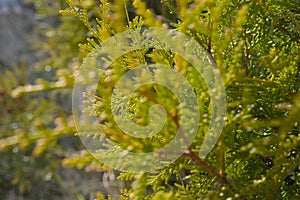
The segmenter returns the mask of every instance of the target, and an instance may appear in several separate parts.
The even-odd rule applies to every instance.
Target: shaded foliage
[[[149,151],[149,146],[143,146],[139,140],[131,140],[115,126],[111,114],[105,115],[110,112],[111,99],[110,95],[117,77],[121,76],[126,71],[150,60],[154,63],[161,63],[177,70],[191,83],[197,93],[203,115],[196,138],[186,153],[173,163],[159,171],[139,174],[116,172],[118,179],[126,183],[118,198],[125,199],[298,199],[300,192],[299,145],[300,81],[300,25],[300,3],[296,0],[283,1],[209,0],[204,1],[192,0],[164,0],[159,3],[146,3],[140,0],[130,1],[122,1],[66,0],[67,4],[60,1],[53,1],[57,9],[66,8],[60,12],[64,16],[54,16],[58,24],[47,31],[43,30],[47,41],[41,48],[46,54],[47,59],[38,66],[51,66],[54,72],[49,80],[37,80],[34,84],[22,86],[15,74],[9,71],[0,79],[1,83],[0,95],[4,102],[0,108],[8,117],[0,121],[0,128],[4,134],[0,141],[0,151],[10,153],[0,158],[4,171],[0,173],[4,178],[2,184],[14,176],[5,172],[13,172],[7,163],[12,164],[23,153],[27,161],[18,165],[32,171],[36,159],[37,168],[43,168],[43,160],[50,157],[52,162],[44,165],[52,166],[77,167],[81,169],[109,171],[109,170],[75,143],[81,153],[72,156],[64,151],[62,146],[58,141],[65,135],[73,135],[76,131],[70,114],[60,107],[58,95],[65,95],[62,89],[71,88],[80,64],[87,54],[97,48],[109,37],[126,30],[141,27],[167,27],[186,34],[196,40],[207,52],[216,64],[222,76],[227,96],[227,110],[224,129],[218,143],[205,159],[201,159],[197,156],[210,120],[210,100],[207,96],[207,89],[192,67],[177,55],[170,52],[143,49],[130,53],[114,62],[100,81],[107,87],[98,88],[98,97],[91,102],[91,114],[101,118],[100,125],[114,142],[133,147],[138,151]],[[175,101],[170,101],[172,94],[163,87],[148,85],[138,91],[132,101],[130,117],[141,125],[147,124],[148,108],[154,103],[158,102],[175,115],[179,115]],[[150,138],[153,146],[158,147],[167,143],[164,139],[172,136],[176,131],[177,118],[169,116],[168,122],[161,133]],[[27,185],[22,171],[13,183],[19,185],[22,192]],[[25,96],[35,92],[47,94],[34,100]],[[41,13],[52,14],[41,9],[46,1],[40,0],[39,4]],[[22,126],[14,126],[13,119],[18,119]],[[147,102],[140,101],[147,90]],[[99,191],[96,196],[99,200],[105,198]],[[22,153],[14,154],[17,147]],[[61,157],[56,165],[55,156]],[[11,91],[14,98],[9,97]]]

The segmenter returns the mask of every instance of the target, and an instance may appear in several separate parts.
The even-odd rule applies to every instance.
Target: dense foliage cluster
[[[180,114],[177,100],[169,90],[158,85],[146,85],[138,89],[131,98],[129,117],[140,125],[147,125],[149,121],[148,111],[151,105],[158,103],[164,106],[168,115],[167,122],[161,132],[145,140],[130,138],[117,127],[110,110],[112,91],[116,82],[127,71],[147,62],[164,64],[178,71],[189,81],[197,95],[202,114],[197,135],[192,144],[183,155],[173,163],[158,171],[135,173],[113,171],[119,183],[123,183],[119,192],[113,193],[92,190],[96,199],[113,198],[128,199],[300,199],[300,116],[300,2],[296,0],[265,1],[261,0],[190,0],[132,1],[116,0],[112,1],[80,0],[52,1],[41,0],[34,1],[41,17],[49,17],[54,27],[41,26],[41,39],[47,42],[36,42],[39,46],[43,60],[35,68],[37,74],[43,74],[42,70],[48,71],[48,78],[38,79],[33,83],[26,82],[21,69],[7,70],[2,74],[0,80],[1,114],[0,125],[1,136],[0,141],[0,187],[18,185],[21,193],[33,193],[41,195],[34,188],[36,183],[45,183],[41,179],[65,186],[61,173],[62,167],[85,169],[85,171],[111,174],[112,170],[102,164],[85,150],[78,140],[69,105],[64,99],[71,99],[71,92],[79,67],[92,50],[99,48],[106,39],[123,31],[143,27],[160,27],[174,29],[196,40],[205,50],[220,71],[226,91],[227,111],[221,136],[213,150],[203,160],[197,156],[211,118],[211,105],[206,85],[191,65],[173,52],[151,49],[142,49],[126,54],[111,64],[108,71],[100,78],[101,87],[97,88],[97,97],[85,95],[91,106],[86,110],[99,118],[99,125],[114,143],[136,152],[148,152],[167,144],[177,131]],[[82,199],[89,194],[78,194],[77,198]],[[60,15],[53,15],[53,10],[60,10]]]

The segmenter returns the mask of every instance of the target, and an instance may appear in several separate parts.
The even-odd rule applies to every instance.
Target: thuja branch
[[[284,28],[284,27],[281,26],[277,28],[280,30],[280,31],[291,39],[295,38],[294,37],[289,31]],[[296,41],[299,46],[300,44],[300,40],[298,40]]]
[[[218,178],[223,184],[228,186],[228,187],[233,193],[237,193],[230,183],[230,182],[225,175],[220,173],[214,168],[208,165],[205,161],[200,158],[189,148],[185,151],[184,155],[188,157],[194,161],[201,167],[203,168],[211,174]],[[241,200],[245,200],[247,199],[240,194],[239,195],[239,199]]]
[[[198,164],[209,172],[216,177],[218,177],[223,183],[227,185],[230,184],[229,180],[227,179],[225,175],[220,174],[217,170],[210,166],[204,161],[197,156],[191,149],[190,147],[186,147],[188,148],[183,155],[184,155],[190,158],[198,163]],[[177,128],[180,128],[180,126],[178,122],[178,117],[173,117],[175,118],[172,118],[177,126]],[[186,139],[183,133],[183,139],[186,140]]]
[[[188,148],[184,154],[184,155],[192,159],[193,160],[200,166],[206,170],[213,175],[221,180],[223,184],[227,185],[230,184],[229,180],[227,179],[225,175],[220,174],[217,170],[210,166],[203,160],[200,158],[189,148],[189,150]]]

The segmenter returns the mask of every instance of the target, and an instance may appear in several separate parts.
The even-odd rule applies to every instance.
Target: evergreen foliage
[[[100,163],[85,150],[79,147],[81,153],[71,156],[63,151],[61,146],[57,141],[66,135],[73,135],[76,131],[70,115],[60,108],[58,94],[65,94],[63,89],[72,88],[80,63],[87,62],[88,53],[99,47],[106,39],[123,31],[141,27],[162,27],[176,30],[189,36],[199,43],[213,60],[221,74],[226,90],[227,109],[225,122],[220,139],[212,151],[203,160],[197,156],[210,120],[211,109],[206,86],[191,66],[177,55],[167,51],[143,49],[127,54],[115,61],[99,82],[106,86],[97,88],[97,97],[85,95],[87,100],[92,99],[88,112],[100,118],[100,125],[111,140],[125,148],[129,147],[138,152],[148,152],[167,144],[177,131],[179,114],[177,102],[170,91],[158,85],[146,85],[139,89],[131,100],[129,117],[140,125],[147,125],[149,121],[148,111],[151,105],[158,103],[164,106],[168,113],[167,123],[160,133],[145,140],[136,139],[123,134],[113,122],[113,118],[110,111],[112,90],[116,82],[126,71],[149,61],[164,64],[177,70],[190,82],[197,94],[202,115],[197,136],[187,151],[173,163],[158,171],[147,173],[114,172],[125,185],[116,198],[123,199],[294,199],[300,198],[300,116],[300,2],[296,0],[265,1],[261,0],[163,0],[152,3],[139,0],[130,1],[122,0],[109,1],[105,0],[66,0],[66,4],[56,0],[66,9],[59,11],[63,16],[57,17],[59,25],[46,32],[47,43],[41,48],[49,53],[45,62],[38,65],[46,66],[50,65],[56,73],[47,80],[38,80],[30,85],[18,82],[18,75],[7,70],[0,79],[1,84],[0,91],[2,116],[9,116],[0,120],[0,129],[2,133],[0,141],[1,161],[4,171],[12,171],[2,161],[14,159],[24,153],[29,160],[47,158],[62,155],[57,164],[50,163],[53,168],[58,165],[83,169],[107,171],[112,170]],[[27,181],[23,180],[24,173],[20,173],[13,182],[22,188],[28,186]],[[43,92],[47,97],[40,96],[35,100],[24,95]],[[16,148],[22,150],[22,154],[9,153],[2,157],[2,152],[10,152]],[[10,177],[1,173],[1,187]],[[12,121],[17,116],[22,126],[14,127]],[[114,198],[104,196],[99,190],[96,199]],[[40,5],[48,1],[39,0]]]

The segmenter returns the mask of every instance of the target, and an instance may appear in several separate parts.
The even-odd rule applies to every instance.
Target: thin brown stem
[[[246,34],[246,30],[244,30],[243,33],[245,37],[244,45],[245,47],[245,56],[244,65],[245,75],[248,76],[249,70],[249,61],[250,49],[248,45]]]
[[[221,139],[220,142],[220,152],[221,150],[220,155],[221,153],[220,158],[220,164],[221,162],[220,167],[220,174],[224,176],[225,176],[225,169],[226,171],[225,162],[225,148],[223,143],[224,139],[224,136],[220,136],[223,137],[219,139]]]
[[[230,190],[234,193],[238,193],[232,186],[226,176],[226,175],[220,173],[214,168],[208,165],[205,161],[200,158],[189,148],[189,150],[188,148],[184,154],[184,155],[190,158],[195,161],[198,165],[206,170],[211,174],[218,178],[224,185],[227,185]],[[246,198],[242,196],[244,195],[239,194],[239,199],[242,200],[246,200]]]
[[[208,50],[207,50],[210,55],[211,53],[211,37],[209,37],[208,40]]]
[[[207,50],[210,55],[213,53],[211,51],[212,47],[212,42],[213,28],[213,22],[211,20],[210,13],[209,16],[209,28],[211,33],[208,37],[208,45]]]
[[[124,7],[127,20],[128,24],[129,27],[130,21],[130,20],[127,7],[126,0],[124,0]]]
[[[291,39],[293,39],[293,35],[287,30],[285,28],[281,26],[277,28],[279,29],[279,30],[286,35]],[[296,41],[299,46],[300,44],[300,40],[298,40]]]
[[[272,192],[269,198],[267,199],[271,200],[275,199],[275,194],[277,187],[277,185],[275,185],[272,190]]]
[[[230,184],[229,180],[224,175],[220,174],[217,170],[210,166],[203,160],[200,158],[189,148],[184,154],[186,156],[190,158],[196,162],[203,168],[213,175],[221,180],[223,184],[227,185]]]

